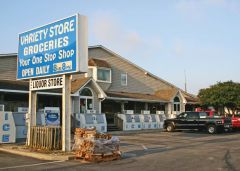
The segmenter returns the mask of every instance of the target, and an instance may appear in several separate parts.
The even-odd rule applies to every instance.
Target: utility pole
[[[187,92],[187,81],[186,74],[186,70],[184,68],[184,72],[185,82],[185,92]]]

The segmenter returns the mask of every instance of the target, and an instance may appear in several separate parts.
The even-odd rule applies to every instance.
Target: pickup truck
[[[208,114],[205,112],[184,112],[177,115],[177,117],[173,119],[166,119],[164,122],[164,128],[165,128],[167,132],[171,132],[175,130],[183,130],[190,129],[207,130],[209,134],[214,134],[220,131],[226,130],[231,130],[232,128],[231,118],[217,117],[208,117]]]

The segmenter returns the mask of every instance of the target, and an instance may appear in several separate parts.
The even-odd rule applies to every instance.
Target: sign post
[[[29,105],[28,118],[26,118],[27,120],[28,131],[27,134],[27,145],[30,145],[30,129],[32,126],[36,126],[36,108],[37,96],[36,91],[31,91],[30,89],[29,94]],[[31,78],[30,81],[31,83]]]
[[[17,80],[26,79],[30,79],[29,88],[29,107],[28,138],[27,145],[30,145],[30,127],[36,125],[36,105],[37,95],[36,91],[41,90],[57,88],[62,88],[62,151],[71,151],[71,136],[70,132],[71,128],[71,74],[84,73],[88,71],[88,54],[87,31],[87,17],[77,14],[66,18],[23,33],[19,34],[19,41],[17,67],[18,65],[17,76]],[[40,77],[50,77],[52,78],[44,78],[36,80],[34,79]],[[63,77],[59,77],[60,74]],[[51,76],[57,76],[53,78]]]
[[[62,90],[63,94],[62,92],[62,151],[70,151],[71,149],[71,95],[71,76],[67,75],[65,75],[63,76],[64,82],[65,82],[64,87]]]

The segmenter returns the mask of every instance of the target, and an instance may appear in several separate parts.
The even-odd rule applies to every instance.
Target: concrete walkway
[[[38,151],[40,152],[34,151],[26,147],[25,145],[21,144],[1,144],[0,147],[0,151],[1,151],[18,155],[20,155],[35,158],[43,160],[57,160],[62,161],[71,160],[75,158],[75,156],[73,152],[69,152],[55,151],[50,152]]]

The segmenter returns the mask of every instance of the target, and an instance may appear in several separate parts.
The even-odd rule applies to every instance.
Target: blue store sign
[[[19,34],[18,64],[17,79],[25,79],[41,77],[45,76],[58,75],[69,73],[87,72],[88,47],[87,44],[87,21],[86,17],[76,14],[76,15],[69,17],[35,29]]]

